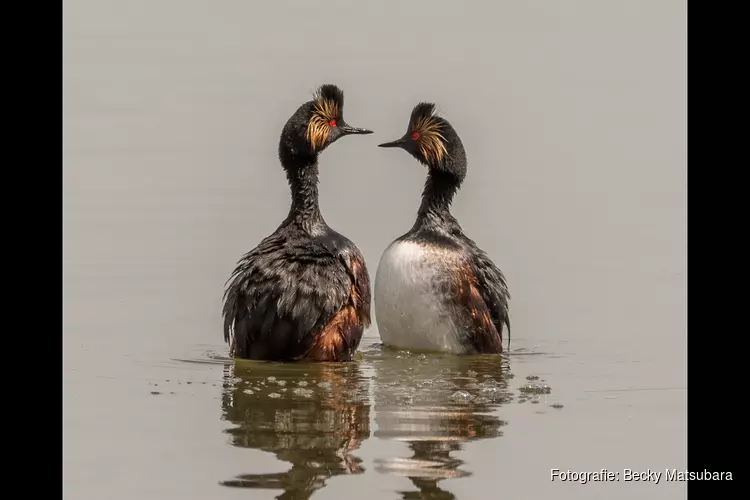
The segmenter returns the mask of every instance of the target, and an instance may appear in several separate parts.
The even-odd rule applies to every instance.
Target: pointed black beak
[[[374,133],[370,129],[358,128],[352,127],[347,124],[340,127],[340,131],[342,135],[348,135],[357,134],[364,135]]]
[[[385,143],[379,144],[378,147],[388,148],[403,147],[406,141],[402,138],[397,140]]]

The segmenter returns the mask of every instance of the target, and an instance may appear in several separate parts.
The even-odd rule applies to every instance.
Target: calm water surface
[[[362,498],[489,498],[497,488],[506,488],[522,499],[557,494],[576,499],[598,494],[620,499],[636,493],[651,498],[684,498],[683,484],[595,483],[550,483],[550,468],[584,471],[685,467],[685,387],[663,385],[653,364],[624,357],[603,363],[588,355],[519,349],[503,357],[489,356],[462,357],[418,354],[386,349],[372,336],[363,342],[361,359],[349,364],[283,364],[225,360],[220,353],[225,349],[196,346],[186,356],[154,363],[133,360],[129,366],[101,368],[101,375],[81,376],[71,362],[66,375],[65,476],[66,498],[237,498],[251,494],[253,498],[305,499],[358,495]]]
[[[685,499],[685,484],[625,482],[622,472],[686,468],[686,108],[685,1],[669,0],[532,2],[432,1],[207,2],[195,0],[69,0],[64,3],[64,494],[69,500],[258,499],[363,499]],[[375,147],[402,134],[412,106],[420,100],[436,100],[462,136],[469,157],[468,176],[452,207],[463,227],[506,273],[511,290],[512,349],[504,357],[458,357],[396,352],[381,348],[375,323],[363,340],[360,359],[347,365],[230,362],[222,340],[220,311],[223,286],[239,256],[276,228],[288,209],[289,192],[277,158],[278,135],[286,119],[317,85],[331,81],[345,88],[347,122],[376,131],[374,135],[341,139],[321,157],[321,207],[328,223],[360,246],[373,276],[384,247],[412,225],[426,172],[407,155]],[[620,482],[551,482],[552,468],[585,472],[606,469],[620,473]]]

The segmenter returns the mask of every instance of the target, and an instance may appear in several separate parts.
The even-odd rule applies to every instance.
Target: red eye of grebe
[[[411,138],[413,140],[418,140],[420,136],[420,135],[418,131],[414,131],[413,133],[412,131]]]
[[[334,125],[335,127],[337,123],[335,119],[331,119],[329,122],[329,125],[333,127]]]

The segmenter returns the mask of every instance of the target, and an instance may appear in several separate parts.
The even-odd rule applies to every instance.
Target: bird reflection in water
[[[278,459],[292,464],[291,469],[284,473],[244,474],[220,484],[231,487],[284,490],[276,499],[298,500],[310,498],[314,492],[324,487],[328,478],[345,474],[360,474],[364,472],[360,459],[352,454],[370,434],[369,422],[370,416],[367,382],[356,363],[259,363],[241,361],[226,367],[222,400],[223,418],[235,425],[228,430],[233,446],[256,449],[273,453]],[[248,469],[259,469],[257,464],[248,464]]]
[[[400,492],[403,499],[454,499],[454,495],[438,486],[443,479],[471,476],[471,472],[460,468],[465,463],[451,454],[462,449],[465,443],[477,440],[502,437],[502,427],[508,423],[493,414],[496,409],[512,399],[507,380],[512,377],[506,360],[498,355],[467,356],[398,354],[387,355],[385,350],[380,358],[373,361],[376,371],[374,382],[375,437],[406,442],[412,455],[408,458],[392,458],[376,460],[376,470],[381,473],[400,475],[410,479],[416,490]]]

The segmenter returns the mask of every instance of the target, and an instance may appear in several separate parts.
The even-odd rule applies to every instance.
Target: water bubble
[[[534,375],[530,375],[526,377],[526,380],[533,381],[540,379],[539,378],[539,377]]]
[[[276,382],[278,386],[285,386],[287,382],[284,380],[279,380]]]
[[[458,387],[456,384],[451,381],[443,379],[436,379],[434,383],[435,386],[442,389],[453,389]]]
[[[472,397],[468,392],[464,391],[456,391],[451,395],[451,399],[458,402],[463,403],[467,403],[471,401]]]
[[[244,389],[244,393],[250,395],[254,394],[254,391],[250,389],[246,389],[245,391]]]
[[[276,381],[276,377],[272,376],[268,376],[267,379],[269,382],[273,382]]]
[[[467,376],[475,378],[478,374],[476,371],[472,370],[468,370],[467,375]]]
[[[300,387],[293,389],[293,394],[297,396],[309,398],[313,396],[313,391],[309,389],[305,389]]]
[[[300,387],[305,387],[309,384],[305,381],[300,381],[296,384]]]
[[[484,387],[480,389],[480,393],[484,396],[493,400],[500,398],[502,395],[502,391],[497,387]]]
[[[499,385],[495,379],[493,378],[488,378],[480,384],[483,387],[496,387]]]
[[[332,384],[331,382],[323,381],[324,382],[319,382],[317,385],[318,387],[323,388],[329,390],[332,388]]]
[[[271,393],[267,395],[269,396],[267,397],[275,399],[281,397],[281,395],[277,393]]]
[[[534,383],[530,383],[520,387],[519,390],[520,392],[528,394],[548,394],[551,392],[551,388],[545,384]]]

